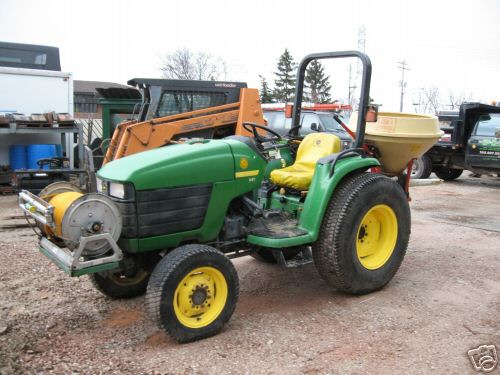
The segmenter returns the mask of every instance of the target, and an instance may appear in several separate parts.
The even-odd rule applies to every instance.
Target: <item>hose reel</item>
[[[54,207],[53,215],[55,227],[44,226],[44,233],[51,236],[54,236],[64,243],[65,247],[71,250],[77,248],[81,238],[103,233],[109,233],[115,242],[120,236],[122,228],[122,220],[121,215],[113,201],[105,195],[93,193],[85,194],[69,191],[55,195],[50,199],[49,204]],[[87,241],[82,255],[89,257],[93,257],[101,255],[107,252],[111,247],[107,240]]]
[[[79,248],[80,244],[85,244],[80,254],[85,258],[95,258],[107,253],[112,247],[110,240],[115,243],[120,236],[122,228],[122,217],[114,201],[102,194],[94,193],[85,194],[78,186],[67,182],[56,182],[46,187],[36,196],[26,191],[20,192],[20,208],[27,214],[34,218],[38,227],[42,232],[44,236],[58,246],[66,248],[72,251]],[[102,234],[106,234],[103,239]],[[96,236],[95,241],[92,236]]]

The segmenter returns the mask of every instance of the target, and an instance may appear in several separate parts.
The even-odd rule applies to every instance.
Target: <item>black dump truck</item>
[[[437,113],[441,124],[441,128],[445,133],[441,140],[432,147],[421,159],[426,178],[433,172],[440,178],[447,181],[458,178],[465,169],[477,174],[495,174],[500,177],[500,107],[474,102],[466,102],[461,105],[459,111],[450,111]]]

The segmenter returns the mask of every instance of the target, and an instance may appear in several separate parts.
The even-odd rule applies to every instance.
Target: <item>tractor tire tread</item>
[[[379,180],[387,179],[387,177],[379,174],[362,172],[350,175],[345,178],[336,189],[333,196],[328,205],[324,216],[318,239],[313,246],[313,257],[314,263],[318,271],[322,278],[339,291],[350,294],[365,294],[381,288],[386,284],[381,285],[375,289],[359,288],[354,288],[350,282],[351,281],[340,263],[342,255],[340,250],[344,245],[341,230],[347,226],[343,225],[348,215],[348,211],[351,206],[358,198],[363,189]],[[408,236],[402,240],[402,244],[403,250],[401,256],[404,257],[408,243],[409,237],[409,231]],[[392,276],[396,273],[401,263],[395,268],[391,270]],[[400,193],[404,194],[402,188]]]
[[[335,241],[340,235],[334,231],[339,227],[337,223],[345,218],[345,209],[350,202],[354,199],[357,193],[365,184],[369,183],[374,179],[368,177],[377,176],[374,174],[359,173],[348,176],[335,191],[335,197],[330,201],[326,211],[319,237],[317,243],[320,245],[313,252],[313,257],[316,268],[322,277],[327,279],[335,289],[348,292],[342,268],[340,265],[338,252],[333,251],[332,257],[328,248],[325,248],[324,243],[328,240],[330,236],[333,236],[334,247],[339,245]],[[348,196],[346,193],[353,189],[355,187],[354,191]]]
[[[217,330],[201,335],[186,335],[167,324],[161,317],[160,305],[162,301],[162,287],[169,276],[187,259],[201,254],[205,254],[210,256],[217,255],[223,255],[223,253],[216,249],[207,245],[195,244],[189,244],[177,248],[167,254],[157,266],[151,275],[147,289],[146,298],[146,309],[150,317],[160,328],[164,330],[179,343],[189,342],[214,335],[219,332],[230,318],[234,311],[239,294],[239,286],[237,274],[230,260],[224,256],[230,266],[229,268],[230,272],[234,272],[236,282],[233,301],[227,301],[231,304],[229,310],[224,311],[223,322]]]
[[[89,279],[91,283],[97,291],[108,297],[112,299],[129,299],[144,295],[146,292],[148,282],[148,278],[145,278],[139,285],[135,285],[125,288],[121,287],[117,287],[113,285],[103,277],[97,273],[89,274]]]
[[[136,284],[122,285],[117,285],[109,276],[110,271],[103,273],[96,273],[88,275],[91,283],[95,288],[97,290],[101,293],[112,299],[129,299],[144,295],[146,293],[147,287],[153,268],[161,259],[160,255],[156,253],[152,254],[147,254],[147,257],[136,260],[140,262],[140,270],[147,273],[145,277],[140,279]]]

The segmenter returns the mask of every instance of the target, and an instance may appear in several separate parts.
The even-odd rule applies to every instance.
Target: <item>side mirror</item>
[[[312,123],[310,127],[312,131],[319,131],[319,128],[317,123]]]
[[[367,122],[377,122],[378,118],[378,108],[379,107],[370,105],[370,106],[367,107],[367,110],[365,120]]]

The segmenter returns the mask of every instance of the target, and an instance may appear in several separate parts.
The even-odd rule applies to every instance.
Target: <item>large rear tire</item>
[[[221,252],[209,246],[193,244],[179,247],[168,254],[160,261],[154,270],[150,279],[147,292],[146,301],[148,311],[153,320],[173,338],[179,342],[188,342],[212,336],[218,333],[234,312],[239,292],[239,285],[237,273],[231,261]]]
[[[460,177],[463,171],[462,169],[455,169],[444,167],[436,167],[434,171],[437,177],[446,181],[450,181]]]
[[[351,294],[366,294],[382,288],[393,278],[403,260],[409,241],[411,221],[409,205],[405,193],[396,182],[380,174],[363,173],[347,177],[337,188],[326,210],[318,239],[313,245],[313,257],[315,265],[322,278],[340,291]]]

